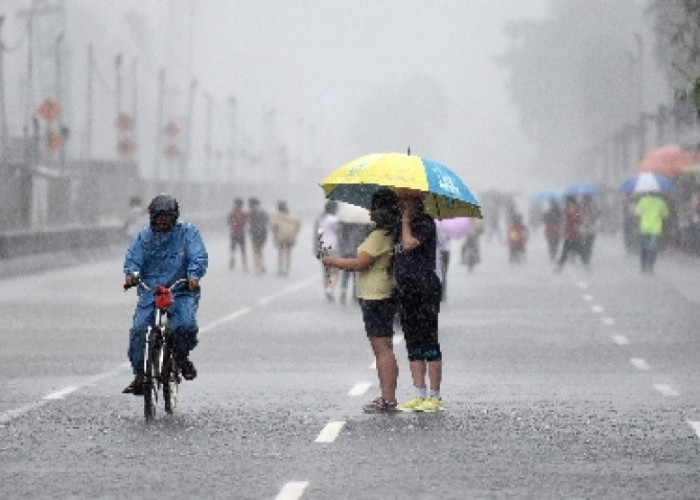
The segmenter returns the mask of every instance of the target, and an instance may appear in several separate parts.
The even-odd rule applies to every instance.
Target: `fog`
[[[514,19],[535,19],[544,15],[544,1],[492,0],[449,1],[365,0],[330,2],[323,0],[270,1],[172,0],[100,2],[94,0],[38,1],[3,1],[6,18],[4,36],[7,46],[16,48],[6,54],[7,95],[23,95],[27,80],[26,18],[32,4],[35,8],[34,24],[45,44],[36,54],[30,107],[56,91],[55,58],[61,57],[64,116],[72,132],[67,147],[71,156],[115,157],[116,56],[121,54],[121,109],[127,113],[136,108],[137,156],[143,175],[168,175],[168,165],[156,156],[159,70],[165,73],[164,121],[185,122],[191,81],[196,80],[193,108],[192,176],[229,175],[227,163],[234,160],[240,177],[252,165],[263,180],[275,171],[279,162],[287,162],[292,176],[317,183],[319,175],[363,153],[406,150],[442,161],[460,173],[474,190],[497,184],[521,185],[524,165],[532,159],[532,148],[522,133],[505,88],[505,73],[493,60],[506,47],[503,24]],[[27,120],[26,99],[8,99],[8,126],[11,135],[20,133]],[[87,135],[88,44],[94,45],[92,134]],[[55,15],[40,12],[63,4],[66,12]],[[209,129],[212,137],[210,159],[205,138]],[[231,137],[235,137],[235,159],[230,161]],[[208,102],[212,111],[210,126],[206,123]]]

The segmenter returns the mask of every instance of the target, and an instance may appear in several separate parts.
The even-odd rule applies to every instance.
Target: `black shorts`
[[[441,297],[441,285],[439,279],[432,277],[426,281],[413,283],[399,290],[400,307],[399,308],[401,323],[407,345],[417,343],[427,347],[438,343],[438,319]]]
[[[361,308],[367,337],[394,337],[393,324],[396,311],[396,301],[392,298],[387,299],[375,300],[358,299]]]

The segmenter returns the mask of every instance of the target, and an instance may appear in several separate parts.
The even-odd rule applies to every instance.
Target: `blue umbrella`
[[[570,185],[565,189],[564,193],[566,196],[589,195],[598,193],[598,188],[595,184],[591,183],[586,183],[583,182],[579,183],[575,183]]]
[[[632,176],[625,180],[619,187],[619,191],[625,193],[629,193],[656,192],[660,191],[667,192],[675,190],[675,182],[670,178],[654,173],[647,172]]]
[[[549,191],[541,191],[532,195],[531,200],[534,201],[548,201],[554,199],[561,199],[561,192]]]

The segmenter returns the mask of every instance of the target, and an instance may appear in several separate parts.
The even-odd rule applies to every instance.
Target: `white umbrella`
[[[336,214],[341,222],[348,223],[369,224],[372,222],[370,218],[369,211],[366,209],[358,206],[343,202],[338,202],[338,208]]]

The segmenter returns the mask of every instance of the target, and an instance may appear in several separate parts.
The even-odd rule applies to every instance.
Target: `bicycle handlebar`
[[[133,283],[130,285],[124,284],[123,286],[124,292],[133,287],[140,287],[147,291],[153,291],[154,289],[146,285],[140,277],[138,273],[134,273],[136,274],[132,274]],[[175,281],[168,289],[171,293],[177,287],[188,282],[188,278],[182,278]]]

